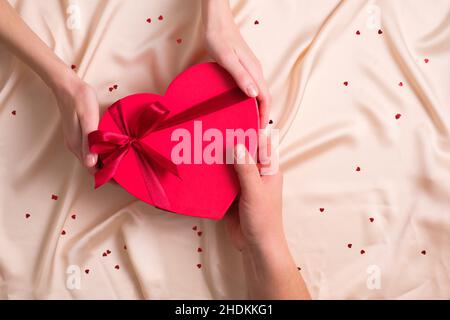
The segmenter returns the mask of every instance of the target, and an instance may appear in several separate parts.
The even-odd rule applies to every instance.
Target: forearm
[[[6,0],[0,0],[0,41],[5,44],[8,49],[16,55],[36,72],[47,85],[53,89],[57,89],[67,81],[70,81],[75,76],[71,69],[60,59],[54,53],[25,23],[17,13]]]
[[[248,287],[248,294],[251,299],[271,299],[275,300],[282,299],[310,299],[310,295],[289,251],[289,249],[284,237],[280,237],[279,240],[268,242],[266,245],[253,248],[247,248],[242,251],[245,274]]]
[[[202,16],[204,28],[207,33],[217,32],[221,32],[225,28],[230,27],[230,22],[234,23],[233,18],[228,0],[202,0]]]

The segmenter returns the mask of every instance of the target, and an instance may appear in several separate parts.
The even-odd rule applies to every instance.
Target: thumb
[[[254,189],[260,185],[261,179],[258,168],[256,164],[244,145],[238,144],[235,148],[235,158],[236,160],[234,165],[239,181],[242,195],[244,196],[250,192],[254,191]]]
[[[80,119],[80,123],[82,134],[82,150],[83,164],[88,168],[92,168],[97,164],[98,156],[97,154],[90,152],[89,147],[88,135],[93,131],[97,130],[98,124],[98,115],[92,114],[84,118]]]

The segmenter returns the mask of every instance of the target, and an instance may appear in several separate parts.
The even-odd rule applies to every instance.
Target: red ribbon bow
[[[99,187],[114,177],[116,171],[122,159],[132,149],[137,156],[140,169],[143,175],[147,191],[155,206],[164,209],[170,209],[170,203],[156,173],[159,169],[166,170],[179,177],[177,167],[174,163],[143,142],[144,138],[152,132],[160,130],[180,124],[217,111],[249,98],[237,87],[196,105],[168,119],[169,110],[159,102],[150,103],[139,115],[133,126],[129,127],[123,113],[122,106],[120,102],[110,107],[108,111],[121,133],[98,130],[91,132],[88,136],[90,151],[99,154],[103,166],[95,173],[95,188]]]
[[[99,130],[90,133],[88,137],[91,152],[97,153],[102,155],[101,160],[103,166],[95,173],[95,188],[99,187],[114,177],[116,170],[122,159],[130,150],[134,150],[138,158],[138,163],[142,172],[148,193],[157,207],[168,208],[169,204],[164,190],[157,176],[155,171],[159,169],[165,169],[178,177],[178,171],[176,166],[171,160],[166,158],[142,141],[150,133],[162,123],[169,113],[169,110],[157,102],[148,105],[139,116],[138,120],[135,125],[130,128],[125,120],[123,113],[121,102],[108,109],[108,111],[121,133],[117,133]]]

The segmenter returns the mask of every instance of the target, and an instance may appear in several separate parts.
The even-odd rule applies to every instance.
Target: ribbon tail
[[[149,197],[153,200],[153,205],[161,209],[167,210],[171,211],[171,206],[166,193],[151,163],[145,159],[140,152],[136,152],[139,164],[141,168],[141,172],[143,173],[144,183],[146,187]]]

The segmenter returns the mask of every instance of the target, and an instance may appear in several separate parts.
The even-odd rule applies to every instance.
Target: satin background
[[[289,246],[313,297],[319,299],[390,299],[450,298],[450,237],[450,1],[446,0],[341,0],[232,0],[233,15],[244,37],[261,61],[273,98],[271,118],[282,133],[280,152],[284,175],[284,220]],[[0,46],[0,299],[158,299],[245,298],[245,284],[240,256],[227,239],[223,223],[164,213],[135,199],[118,186],[110,184],[93,191],[93,179],[64,146],[60,117],[52,93],[30,69]],[[164,1],[144,0],[122,1],[52,0],[44,1],[10,1],[33,30],[69,65],[76,64],[78,75],[96,89],[102,110],[121,97],[138,92],[163,93],[173,77],[190,65],[209,60],[201,35],[200,1],[172,0]],[[81,30],[67,29],[67,8],[72,2],[81,8]],[[66,284],[70,265],[80,266],[81,289],[70,290]],[[380,7],[381,34],[367,24],[370,4]],[[379,289],[369,285],[378,274]],[[204,233],[200,237],[192,229],[194,225]],[[118,84],[118,90],[107,90],[114,84]],[[112,251],[106,258],[101,255],[107,250]]]

